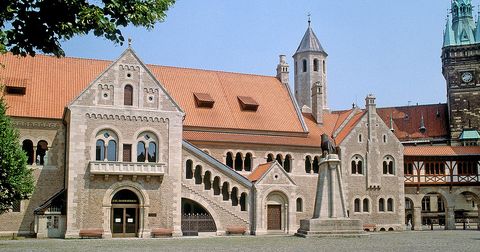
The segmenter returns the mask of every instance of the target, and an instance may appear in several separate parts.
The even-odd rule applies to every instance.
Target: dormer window
[[[239,102],[241,106],[242,110],[251,111],[257,111],[259,105],[253,98],[246,96],[237,96]]]
[[[13,95],[25,95],[26,93],[26,87],[12,86],[6,86],[5,89],[6,94]]]
[[[197,107],[208,108],[213,108],[215,102],[211,96],[207,93],[193,93],[194,95],[195,103]]]

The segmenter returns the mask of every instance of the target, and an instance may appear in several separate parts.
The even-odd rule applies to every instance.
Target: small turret
[[[286,56],[284,55],[279,55],[279,63],[277,66],[277,74],[276,76],[279,81],[288,86],[289,82],[289,66],[287,62],[286,61]]]
[[[452,46],[450,45],[455,45],[455,43],[454,32],[453,32],[449,16],[447,14],[447,21],[444,33],[444,36],[443,47]]]

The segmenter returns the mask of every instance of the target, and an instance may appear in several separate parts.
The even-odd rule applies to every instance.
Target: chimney
[[[317,124],[323,124],[323,118],[324,106],[323,108],[324,101],[323,90],[323,86],[320,81],[313,83],[311,91],[312,95],[312,97],[311,102],[312,100],[312,114]]]
[[[284,55],[279,55],[279,63],[277,66],[277,74],[276,76],[279,81],[288,86],[289,82],[289,66],[286,61],[286,56]]]

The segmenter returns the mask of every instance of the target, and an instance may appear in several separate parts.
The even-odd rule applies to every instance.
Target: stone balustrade
[[[104,161],[90,161],[89,165],[90,167],[90,173],[94,175],[134,175],[157,176],[162,176],[165,174],[166,164],[164,163],[154,163],[132,162],[126,162]]]

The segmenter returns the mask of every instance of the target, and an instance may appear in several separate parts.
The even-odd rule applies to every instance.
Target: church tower
[[[449,110],[450,133],[454,144],[456,140],[464,142],[466,136],[478,135],[477,131],[480,127],[480,24],[480,20],[475,23],[473,16],[473,7],[470,0],[453,0],[451,8],[452,20],[448,16],[445,29],[442,52],[442,72],[446,81],[447,87],[447,99]]]
[[[310,18],[308,22],[308,27],[293,57],[294,61],[294,75],[295,95],[298,105],[302,108],[305,106],[311,108],[313,114],[318,124],[322,123],[322,114],[324,110],[328,110],[326,97],[327,95],[326,59],[328,55],[324,50],[321,45],[311,26]]]

